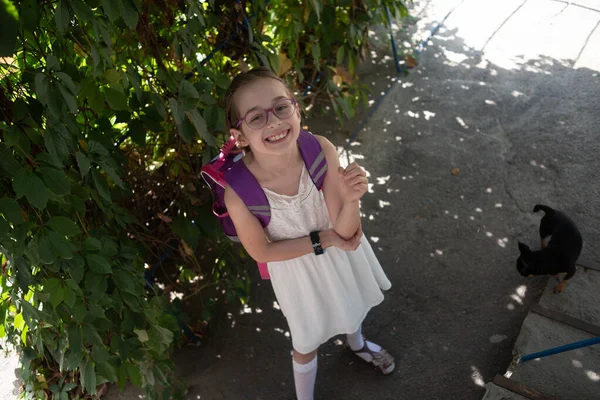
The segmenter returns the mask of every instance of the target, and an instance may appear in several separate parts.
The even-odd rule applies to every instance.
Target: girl
[[[226,95],[226,112],[228,128],[240,147],[246,150],[243,161],[265,192],[271,209],[271,221],[265,230],[233,189],[227,187],[223,197],[241,243],[254,260],[266,263],[277,300],[289,326],[293,347],[293,365],[296,394],[299,400],[312,400],[317,369],[317,350],[319,345],[338,334],[346,334],[349,347],[360,357],[387,375],[395,368],[394,360],[384,349],[362,337],[361,324],[369,309],[383,301],[382,290],[388,290],[391,285],[361,230],[358,200],[367,192],[368,184],[365,172],[355,163],[344,169],[340,167],[335,147],[324,137],[316,136],[324,153],[328,168],[321,193],[312,182],[297,145],[301,123],[299,108],[290,90],[280,78],[267,68],[256,68],[235,77]]]

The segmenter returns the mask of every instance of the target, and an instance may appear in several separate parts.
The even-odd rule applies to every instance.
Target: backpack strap
[[[321,191],[326,174],[328,168],[324,153],[320,144],[313,134],[307,131],[301,130],[298,140],[299,149],[307,169],[316,187]]]
[[[252,214],[258,218],[263,228],[267,227],[270,221],[271,217],[270,207],[266,196],[263,190],[255,178],[245,165],[243,161],[239,159],[230,169],[225,175],[225,180],[241,199]]]

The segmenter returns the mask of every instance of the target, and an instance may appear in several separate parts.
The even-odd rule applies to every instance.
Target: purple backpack
[[[201,175],[214,194],[213,212],[220,222],[225,234],[233,241],[239,242],[236,230],[224,203],[224,192],[227,184],[235,191],[245,204],[251,213],[257,217],[263,228],[267,228],[271,217],[269,204],[266,195],[257,181],[241,160],[244,152],[238,150],[234,151],[235,141],[232,135],[222,148],[219,155],[201,168]],[[301,130],[297,141],[301,155],[313,182],[320,191],[324,182],[327,165],[323,151],[317,139],[309,132]],[[270,279],[266,264],[258,263],[259,271],[262,279]]]

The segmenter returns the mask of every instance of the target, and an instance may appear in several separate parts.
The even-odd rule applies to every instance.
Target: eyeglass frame
[[[291,102],[292,106],[296,106],[298,103],[295,98],[281,98],[276,105],[270,108],[266,109],[262,109],[266,114],[266,121],[264,126],[260,128],[252,128],[246,120],[246,117],[251,113],[258,110],[252,110],[248,112],[242,117],[240,118],[234,128],[237,129],[241,126],[242,122],[246,122],[246,125],[252,129],[260,129],[267,125],[269,121],[269,114],[271,113],[278,118],[274,110],[277,105],[281,102],[285,100],[289,100]],[[290,118],[293,114],[293,113],[288,117],[284,119]]]

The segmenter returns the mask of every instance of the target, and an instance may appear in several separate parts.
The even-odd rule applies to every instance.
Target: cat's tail
[[[550,207],[543,205],[538,204],[534,206],[533,212],[544,211],[544,213],[548,214],[554,212],[555,210]]]

